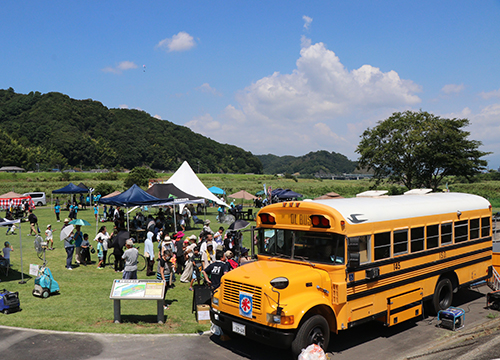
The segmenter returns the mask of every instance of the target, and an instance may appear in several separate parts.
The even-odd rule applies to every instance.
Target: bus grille
[[[332,295],[331,300],[332,298],[332,304],[338,304],[339,302],[339,286],[336,284],[332,284]]]
[[[262,288],[257,286],[250,285],[230,280],[224,279],[223,292],[223,301],[235,304],[237,306],[239,306],[239,295],[240,291],[243,292],[248,293],[253,295],[253,307],[254,311],[261,312],[262,292]]]

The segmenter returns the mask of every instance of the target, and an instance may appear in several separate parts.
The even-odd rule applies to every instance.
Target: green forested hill
[[[263,173],[262,163],[253,154],[235,146],[222,144],[194,132],[186,127],[177,125],[165,120],[159,120],[142,111],[125,109],[109,109],[97,101],[72,99],[66,95],[54,92],[45,94],[34,92],[27,94],[18,94],[11,88],[7,90],[0,90],[0,166],[20,166],[32,171],[38,164],[40,170],[48,170],[58,166],[61,168],[76,167],[94,168],[99,166],[107,168],[131,168],[144,165],[159,170],[175,170],[185,159],[200,172]]]
[[[269,174],[286,173],[290,174],[299,173],[302,175],[313,175],[318,173],[333,174],[351,173],[355,170],[357,163],[350,160],[343,155],[333,152],[321,151],[311,152],[303,156],[298,157],[290,156],[278,156],[270,154],[264,155],[257,155],[264,167],[264,173]]]

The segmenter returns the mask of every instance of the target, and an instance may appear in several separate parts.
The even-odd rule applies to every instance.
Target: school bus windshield
[[[345,236],[333,233],[297,231],[278,229],[259,229],[258,233],[259,255],[274,256],[313,262],[332,264],[344,264],[344,250]]]

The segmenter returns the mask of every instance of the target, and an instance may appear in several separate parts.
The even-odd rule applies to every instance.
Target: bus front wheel
[[[325,352],[327,351],[330,335],[330,329],[327,321],[322,315],[315,315],[305,321],[299,329],[293,342],[292,343],[292,351],[294,358],[298,357],[302,350],[313,344],[319,345]]]
[[[440,310],[444,310],[451,306],[452,301],[453,297],[453,289],[451,281],[447,278],[443,278],[437,283],[433,297],[432,303],[434,312],[437,314]]]

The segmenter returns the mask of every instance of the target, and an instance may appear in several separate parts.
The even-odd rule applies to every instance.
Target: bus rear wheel
[[[437,283],[433,297],[432,302],[433,310],[436,315],[440,310],[444,310],[451,306],[452,301],[453,297],[453,289],[451,281],[447,278],[443,278]]]
[[[293,342],[292,343],[292,354],[296,359],[301,352],[301,351],[312,344],[317,344],[326,352],[328,347],[330,335],[330,331],[328,323],[324,317],[320,315],[315,315],[305,321],[299,329]]]

